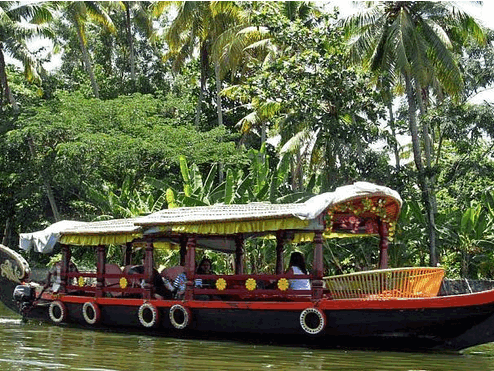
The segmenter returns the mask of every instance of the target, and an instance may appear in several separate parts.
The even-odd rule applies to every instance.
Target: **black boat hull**
[[[180,302],[182,306],[190,309],[190,321],[184,329],[177,329],[170,320],[170,308],[178,302],[154,301],[158,314],[156,324],[149,328],[143,326],[139,318],[139,305],[106,304],[101,306],[100,320],[94,325],[89,324],[83,316],[83,303],[66,303],[67,317],[62,324],[92,329],[108,329],[112,330],[132,329],[149,334],[176,337],[211,337],[227,339],[238,339],[287,344],[310,345],[327,348],[342,347],[409,351],[440,350],[459,350],[494,340],[494,304],[474,307],[410,310],[324,310],[326,325],[322,331],[316,335],[306,334],[300,323],[301,310],[272,310],[234,309],[235,303],[228,309],[194,307],[194,302]],[[24,314],[25,318],[49,322],[55,324],[49,315],[49,302],[40,302]]]
[[[151,300],[124,298],[95,297],[75,295],[49,295],[19,303],[12,297],[15,287],[25,281],[29,273],[29,268],[23,257],[2,245],[0,249],[0,299],[7,307],[28,319],[50,322],[56,325],[69,325],[92,329],[108,329],[112,330],[133,329],[141,332],[166,336],[222,338],[316,346],[321,347],[376,348],[399,350],[458,350],[484,343],[494,341],[494,290],[470,294],[421,299],[360,300],[338,300],[322,299],[318,301],[235,301],[219,300],[203,301]],[[314,316],[311,320],[304,319],[304,313]],[[315,326],[310,325],[310,321],[315,321]]]

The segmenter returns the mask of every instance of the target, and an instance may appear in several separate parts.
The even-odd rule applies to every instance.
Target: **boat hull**
[[[321,310],[325,318],[324,328],[317,334],[308,334],[301,325],[301,314],[304,308],[313,308],[312,303],[283,303],[283,306],[270,302],[227,302],[179,301],[126,299],[133,302],[126,303],[124,299],[105,299],[98,302],[94,298],[68,297],[63,298],[68,317],[61,323],[91,329],[133,329],[138,331],[166,336],[193,337],[211,337],[229,339],[253,340],[283,344],[313,345],[318,347],[371,348],[379,348],[410,351],[417,350],[459,350],[494,340],[494,303],[469,306],[461,305],[447,308],[385,309],[348,309],[349,303],[339,302],[340,309],[336,309],[333,301],[330,309]],[[25,318],[55,323],[49,316],[50,301],[42,301],[23,314]],[[171,308],[177,304],[189,311],[189,320],[184,328],[177,328],[170,316]],[[148,303],[157,309],[156,322],[148,327],[142,324],[139,313],[142,305]],[[97,323],[91,325],[84,316],[84,306],[86,302],[96,303],[101,312]],[[318,302],[320,308],[324,308],[326,301]]]
[[[361,299],[333,300],[326,298],[314,301],[309,298],[294,300],[275,301],[230,300],[226,297],[221,300],[148,300],[122,297],[118,298],[61,294],[37,293],[34,300],[27,297],[25,301],[14,300],[13,293],[18,284],[33,285],[27,282],[29,267],[22,257],[6,247],[0,247],[0,299],[9,308],[29,320],[45,321],[57,325],[67,325],[83,327],[89,329],[108,329],[117,331],[132,329],[142,332],[167,336],[221,338],[325,347],[376,348],[399,350],[435,350],[439,349],[458,350],[484,343],[494,341],[494,290],[462,295],[439,296],[431,298],[379,299],[367,300]]]

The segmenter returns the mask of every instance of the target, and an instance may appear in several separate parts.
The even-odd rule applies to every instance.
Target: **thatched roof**
[[[20,245],[25,251],[33,247],[39,252],[50,252],[57,241],[63,236],[64,243],[83,245],[113,244],[129,242],[153,231],[174,230],[180,233],[189,233],[227,235],[232,235],[236,233],[246,233],[265,232],[280,229],[312,230],[324,228],[322,222],[319,218],[324,211],[349,201],[361,198],[378,197],[385,198],[393,207],[395,211],[391,217],[396,219],[402,202],[398,193],[388,188],[365,182],[358,182],[352,185],[337,188],[334,192],[330,192],[315,196],[303,203],[276,204],[264,203],[254,203],[238,205],[217,204],[212,206],[186,207],[162,210],[144,217],[91,222],[82,222],[64,221],[54,224],[43,231],[21,234]]]

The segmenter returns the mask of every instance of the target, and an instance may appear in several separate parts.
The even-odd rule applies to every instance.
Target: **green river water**
[[[357,351],[310,349],[300,347],[281,347],[270,345],[249,344],[227,341],[187,340],[129,334],[100,332],[35,323],[24,323],[0,303],[0,371],[69,370],[94,371],[132,370],[141,371],[164,370],[405,370],[445,370],[494,370],[494,343],[471,348],[459,353],[406,353],[379,351]]]

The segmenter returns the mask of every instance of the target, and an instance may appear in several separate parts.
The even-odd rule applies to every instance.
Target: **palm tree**
[[[89,76],[94,96],[97,98],[99,97],[99,88],[94,73],[91,60],[90,55],[87,49],[87,45],[86,24],[91,20],[95,21],[106,28],[109,32],[114,32],[115,28],[112,21],[106,12],[102,7],[99,2],[93,1],[72,1],[62,3],[64,7],[63,11],[67,19],[69,19],[75,28],[81,51],[85,68]]]
[[[4,104],[4,99],[8,101],[17,112],[18,106],[9,86],[6,68],[5,53],[17,60],[23,63],[25,77],[30,81],[40,80],[37,73],[38,65],[36,60],[28,50],[27,43],[35,37],[41,35],[49,38],[53,38],[53,34],[47,23],[51,21],[53,17],[48,3],[27,3],[16,1],[2,1],[0,5],[0,107]]]
[[[147,39],[152,41],[156,34],[153,28],[152,20],[151,3],[146,1],[119,1],[117,2],[112,2],[110,6],[114,5],[125,13],[125,29],[129,53],[129,60],[131,80],[135,86],[136,79],[135,64],[135,33],[138,29]]]
[[[230,72],[234,75],[240,67],[245,67],[250,63],[263,64],[275,58],[277,54],[284,50],[278,45],[274,45],[271,41],[273,35],[267,27],[253,24],[252,19],[254,14],[266,11],[275,14],[280,14],[291,21],[300,20],[307,22],[314,20],[312,16],[321,14],[319,10],[313,3],[303,1],[289,1],[285,2],[255,2],[244,7],[242,12],[237,13],[237,22],[230,27],[218,37],[213,46],[213,60],[219,62],[220,72],[220,77],[223,78],[226,73]]]
[[[213,46],[220,36],[241,19],[241,9],[235,2],[227,1],[223,2],[203,1],[181,1],[178,7],[177,14],[167,31],[165,36],[169,46],[169,50],[165,57],[174,61],[174,69],[178,70],[188,58],[192,57],[198,49],[200,64],[200,88],[196,112],[195,124],[199,125],[209,69],[213,61],[216,80],[218,120],[218,125],[222,124],[222,114],[220,92],[221,88],[219,60],[212,60]],[[154,15],[161,15],[164,9],[172,4],[168,2],[157,2],[154,6]]]
[[[422,155],[421,138],[423,142],[426,154],[426,167],[430,166],[431,143],[428,128],[424,126],[420,137],[416,116],[417,104],[422,105],[421,101],[423,89],[432,86],[436,80],[439,84],[441,91],[454,97],[461,93],[463,86],[462,76],[452,48],[455,43],[474,37],[478,41],[484,41],[484,34],[481,28],[472,17],[456,8],[448,2],[395,2],[384,1],[374,3],[362,12],[347,18],[343,23],[349,36],[353,38],[350,54],[354,62],[362,63],[372,71],[379,73],[386,73],[398,80],[404,81],[408,107],[408,117],[415,164],[418,172],[418,181],[421,189],[428,218],[430,257],[430,265],[437,265],[435,224],[434,215],[434,193],[428,174],[430,169],[424,167]]]
[[[24,66],[24,74],[28,81],[35,81],[40,79],[37,73],[38,65],[37,61],[28,50],[27,43],[35,37],[39,35],[53,39],[54,35],[48,24],[53,18],[51,6],[49,3],[34,3],[28,4],[15,1],[0,2],[0,85],[1,89],[0,96],[0,107],[4,105],[3,96],[9,102],[16,113],[19,111],[19,107],[11,90],[8,83],[8,78],[6,70],[5,51],[13,58],[22,62]],[[60,218],[54,195],[48,178],[39,167],[40,175],[56,221],[60,220]],[[31,152],[34,158],[36,151],[32,139],[29,137],[28,144]]]

